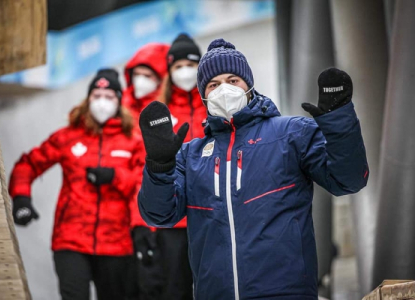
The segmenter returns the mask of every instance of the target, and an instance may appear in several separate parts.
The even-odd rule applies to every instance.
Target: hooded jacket
[[[137,100],[134,95],[134,87],[132,81],[132,72],[134,68],[141,65],[146,66],[153,70],[161,80],[164,78],[167,73],[167,66],[166,57],[170,46],[166,44],[156,43],[149,43],[138,50],[126,65],[124,70],[124,74],[127,85],[127,87],[123,94],[122,104],[130,110],[136,120],[138,120],[139,115],[144,108],[152,101],[157,100],[160,90],[159,88],[153,92]]]
[[[155,226],[172,226],[185,215],[188,219],[189,257],[194,278],[195,300],[216,299],[220,300],[245,299],[317,300],[317,258],[312,216],[313,180],[336,196],[355,193],[366,185],[369,171],[359,123],[352,103],[313,119],[302,117],[282,117],[270,99],[256,93],[250,104],[234,115],[231,124],[222,118],[209,116],[204,138],[194,140],[183,145],[177,156],[176,168],[169,173],[153,174],[145,167],[139,199],[140,210],[144,219]]]
[[[139,135],[140,133],[138,123],[139,116],[142,110],[150,103],[158,99],[160,88],[158,88],[150,94],[146,95],[139,99],[136,99],[134,93],[134,87],[132,81],[132,73],[134,68],[141,65],[146,66],[153,70],[161,80],[164,78],[167,73],[167,66],[166,57],[170,46],[166,44],[156,43],[149,43],[138,50],[126,65],[124,70],[124,74],[127,86],[123,93],[122,101],[122,105],[128,108],[134,119],[135,129]],[[134,202],[131,208],[132,215],[131,224],[132,227],[141,226],[148,226],[141,217],[138,210],[137,204]],[[144,150],[140,155],[143,162],[145,159],[146,154]],[[139,176],[141,177],[141,171]]]
[[[18,195],[31,197],[31,185],[34,180],[57,162],[61,165],[63,176],[63,182],[56,207],[52,241],[52,251],[68,250],[95,255],[129,255],[133,253],[132,241],[130,233],[130,207],[132,202],[137,206],[136,201],[139,173],[144,162],[141,158],[141,154],[144,150],[141,137],[135,135],[128,137],[123,133],[120,119],[111,119],[106,122],[100,135],[89,134],[83,126],[74,127],[70,126],[57,131],[38,147],[23,155],[15,165],[11,175],[9,190],[10,194],[13,198]],[[86,167],[114,167],[115,173],[112,183],[102,185],[98,187],[87,181]]]

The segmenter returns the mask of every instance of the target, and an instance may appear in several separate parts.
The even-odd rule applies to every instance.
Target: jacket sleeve
[[[357,192],[364,187],[367,183],[369,172],[365,149],[359,121],[356,115],[353,104],[350,103],[334,111],[315,118],[314,120],[303,118],[304,122],[300,142],[300,159],[301,167],[307,176],[331,193],[336,196],[340,196]]]
[[[59,144],[59,132],[52,135],[38,147],[33,148],[29,153],[23,154],[15,165],[12,171],[9,186],[9,192],[12,198],[18,195],[31,197],[31,185],[34,180],[44,172],[56,163],[60,161],[62,155]]]
[[[144,149],[143,144],[141,139],[137,144],[137,145],[132,152],[132,156],[128,167],[115,167],[115,172],[114,178],[112,184],[124,197],[129,198],[136,198],[134,197],[137,193],[141,185],[141,180],[142,176],[140,174],[144,166],[143,153]]]
[[[144,168],[142,185],[138,198],[139,207],[141,215],[148,225],[158,227],[172,227],[180,221],[186,214],[186,178],[185,168],[186,162],[185,160],[188,144],[184,144],[176,157],[176,168],[168,173],[151,173],[146,167]]]

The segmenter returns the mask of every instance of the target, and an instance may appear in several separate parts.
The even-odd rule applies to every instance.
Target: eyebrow
[[[230,75],[225,79],[229,79],[233,77],[239,77],[236,75],[230,74],[232,75]],[[217,83],[221,81],[218,80],[212,80],[207,83],[209,84],[213,82]]]

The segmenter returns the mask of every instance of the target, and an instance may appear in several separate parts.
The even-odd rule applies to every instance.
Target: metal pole
[[[374,237],[378,188],[377,183],[381,133],[382,126],[388,58],[387,38],[385,24],[383,1],[377,0],[331,0],[332,18],[334,38],[336,65],[350,74],[354,84],[354,94],[353,99],[362,127],[362,132],[364,139],[371,173],[368,186],[356,195],[351,196],[355,232],[360,290],[362,296],[370,291],[372,286],[370,282],[373,262]]]
[[[415,62],[414,50],[415,46],[415,1],[409,0],[398,0],[395,4],[396,11],[393,30],[391,48],[391,60],[389,69],[381,153],[380,164],[380,176],[379,180],[380,198],[375,244],[376,248],[374,264],[373,285],[377,285],[384,279],[415,279],[415,220],[414,216],[415,208],[415,112],[414,96]]]
[[[286,104],[289,114],[294,115],[304,115],[308,116],[301,107],[301,102],[308,102],[317,103],[318,95],[318,91],[317,80],[320,73],[325,69],[334,65],[332,34],[330,19],[329,0],[304,1],[300,0],[292,0],[291,33],[291,39],[290,43],[288,89]],[[332,227],[332,196],[322,188],[315,184],[313,206],[313,216],[318,259],[319,280],[322,280],[323,276],[330,275],[333,256]],[[320,286],[319,293],[322,296],[330,297],[330,286]]]

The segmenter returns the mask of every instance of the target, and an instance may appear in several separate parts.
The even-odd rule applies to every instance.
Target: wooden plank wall
[[[46,44],[47,22],[47,8],[46,0],[0,0],[0,75],[14,72],[38,66],[46,63]]]
[[[1,144],[0,147],[0,300],[31,300],[31,297],[23,264],[21,257],[13,220],[11,209],[11,203],[7,188],[6,179],[1,149]]]

